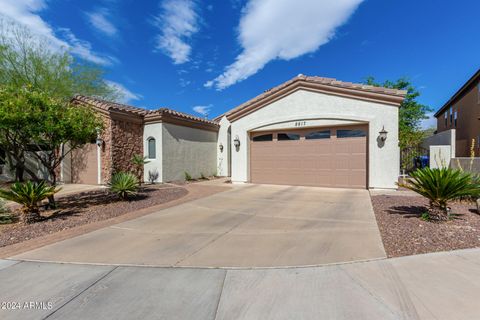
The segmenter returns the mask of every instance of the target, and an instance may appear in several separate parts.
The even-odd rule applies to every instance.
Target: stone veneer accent
[[[135,172],[136,168],[132,164],[132,155],[139,154],[143,156],[143,124],[140,119],[130,117],[130,119],[122,115],[118,115],[114,112],[110,112],[110,116],[102,114],[101,116],[104,123],[104,129],[102,133],[102,138],[104,142],[102,149],[101,158],[102,182],[103,184],[107,183],[115,172],[122,171],[126,171]]]
[[[112,143],[112,164],[111,168],[113,171],[112,173],[120,171],[126,171],[135,172],[136,169],[132,163],[132,158],[135,154],[143,156],[143,124],[140,119],[132,118],[133,122],[125,119],[116,119],[113,115],[111,129]],[[143,170],[141,174],[143,175]]]

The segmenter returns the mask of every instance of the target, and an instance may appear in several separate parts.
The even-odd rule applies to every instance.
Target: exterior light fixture
[[[101,146],[103,145],[103,139],[99,137],[97,137],[96,141],[96,145],[100,147]]]
[[[237,148],[237,150],[240,146],[240,141],[238,136],[237,135],[234,139],[233,143],[234,143],[235,148]]]
[[[104,141],[103,140],[101,137],[101,132],[100,128],[97,128],[96,130],[97,132],[96,145],[100,147],[101,146],[102,146]]]
[[[223,152],[224,147],[222,143],[220,143],[219,148],[220,152]]]
[[[385,129],[383,125],[381,132],[380,130],[379,135],[380,140],[384,142],[387,138],[387,136],[388,132]]]

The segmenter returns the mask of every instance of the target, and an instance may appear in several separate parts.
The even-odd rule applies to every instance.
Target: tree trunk
[[[20,166],[15,166],[15,181],[22,182],[24,182],[24,168]]]
[[[29,224],[34,223],[40,220],[41,216],[40,217],[40,212],[38,207],[34,207],[32,208],[27,208],[23,209],[23,213],[22,218],[24,223]]]
[[[48,197],[48,207],[51,209],[56,209],[56,203],[54,195],[52,195]],[[55,170],[53,170],[50,172],[51,178],[51,186],[57,187],[56,186],[56,175]]]
[[[432,220],[443,221],[448,221],[449,219],[449,212],[448,208],[444,208],[437,206],[431,205],[429,209],[429,215]]]

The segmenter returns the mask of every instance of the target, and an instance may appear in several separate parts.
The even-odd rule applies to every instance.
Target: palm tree
[[[146,156],[144,157],[140,155],[136,154],[132,156],[132,162],[135,167],[135,173],[140,184],[142,183],[143,179],[143,169],[145,165],[146,164],[150,162],[151,161],[148,161]]]
[[[403,183],[399,185],[415,192],[423,196],[429,200],[429,217],[439,220],[448,220],[449,214],[448,203],[454,200],[467,197],[474,197],[480,195],[480,185],[477,180],[473,178],[471,174],[462,171],[449,168],[434,169],[428,168],[419,169],[411,173],[409,178]]]
[[[12,185],[9,190],[4,190],[0,189],[0,197],[17,203],[22,205],[23,220],[27,223],[31,223],[40,220],[40,212],[38,203],[47,198],[52,196],[60,190],[53,186],[48,186],[44,181],[37,183],[33,183],[30,181],[23,183],[17,182]]]

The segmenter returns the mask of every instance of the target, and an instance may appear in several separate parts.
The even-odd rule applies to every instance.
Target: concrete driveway
[[[385,254],[367,190],[355,190],[263,185],[234,186],[231,190],[164,210],[16,256],[14,259],[28,260],[126,265],[213,267],[258,267],[305,266],[385,258]]]

